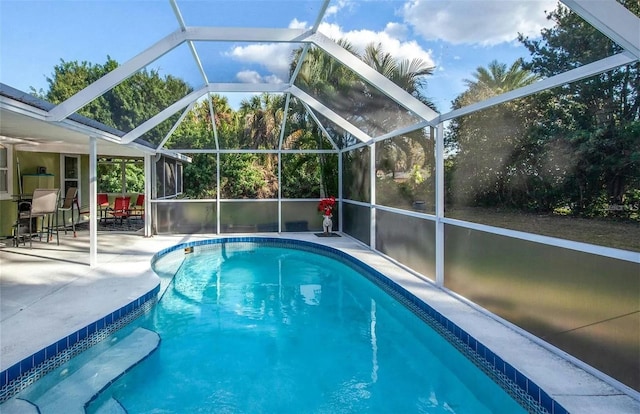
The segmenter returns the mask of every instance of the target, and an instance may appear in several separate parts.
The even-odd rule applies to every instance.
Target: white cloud
[[[262,43],[258,44],[253,44],[246,46],[236,46],[226,54],[237,61],[249,64],[260,64],[273,74],[271,79],[280,79],[280,83],[284,79],[288,78],[289,66],[292,50],[298,46],[284,43]],[[239,72],[237,76],[239,80],[243,76],[248,76]]]
[[[243,70],[237,73],[236,77],[240,82],[251,83],[283,83],[289,76],[290,65],[292,52],[301,45],[282,43],[257,43],[244,46],[237,46],[228,51],[225,55],[239,62],[254,65],[260,65],[272,73],[266,76],[262,76],[256,70]],[[307,23],[293,18],[288,27],[294,29],[308,29]]]
[[[272,75],[262,76],[259,72],[252,70],[242,70],[236,74],[236,79],[243,83],[281,83],[285,82],[281,78],[276,75]]]
[[[307,23],[308,22],[300,21],[294,18],[289,25],[288,28],[293,29],[306,29],[308,28]]]
[[[384,51],[399,59],[411,59],[419,58],[426,62],[429,66],[435,66],[431,50],[424,50],[415,40],[407,41],[403,41],[397,37],[400,32],[403,36],[406,31],[406,26],[395,23],[388,23],[384,31],[358,30],[343,32],[341,28],[337,25],[328,23],[322,23],[319,28],[319,32],[335,40],[346,39],[359,53],[363,52],[366,46],[372,43],[376,44],[380,43]]]
[[[285,83],[283,82],[285,81],[276,75],[269,75],[265,77],[264,78],[266,83]]]
[[[389,22],[386,26],[384,32],[390,36],[398,39],[399,40],[403,40],[407,38],[408,29],[406,25],[398,23],[393,22]]]
[[[556,0],[529,1],[517,0],[501,0],[497,1],[473,0],[447,2],[430,0],[411,0],[405,4],[402,13],[406,22],[412,26],[413,30],[427,40],[439,39],[455,44],[470,44],[491,45],[515,41],[519,32],[527,36],[538,37],[542,28],[548,25],[545,12],[555,9],[557,4]]]
[[[262,77],[258,72],[249,70],[244,70],[237,73],[236,77],[240,82],[245,83],[263,83],[263,81]]]
[[[326,11],[324,15],[325,19],[331,16],[337,15],[342,9],[350,5],[351,2],[348,0],[338,0],[338,1],[329,6]]]
[[[431,66],[435,66],[431,51],[424,50],[415,40],[407,41],[402,41],[406,36],[408,29],[406,25],[391,22],[387,24],[383,31],[361,30],[344,32],[337,24],[322,23],[319,28],[320,32],[334,40],[347,39],[358,52],[363,52],[366,46],[371,43],[382,45],[384,51],[399,59],[409,59],[420,58]],[[262,65],[273,74],[265,78],[254,70],[243,70],[236,75],[237,79],[242,82],[252,83],[263,82],[281,82],[288,77],[292,50],[300,46],[281,43],[259,43],[245,46],[236,46],[226,54],[239,62]],[[297,28],[308,29],[305,23],[295,19],[289,24],[289,28]],[[339,2],[345,4],[348,2]]]

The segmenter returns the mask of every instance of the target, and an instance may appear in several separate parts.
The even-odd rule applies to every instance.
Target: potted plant
[[[323,230],[325,235],[329,235],[331,233],[333,224],[331,219],[332,217],[332,211],[334,207],[336,202],[335,197],[332,196],[328,198],[321,199],[318,205],[318,210],[323,216]]]

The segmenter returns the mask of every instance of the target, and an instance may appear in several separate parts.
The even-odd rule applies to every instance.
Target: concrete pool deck
[[[60,234],[60,244],[35,242],[32,249],[21,247],[0,247],[0,372],[12,365],[128,303],[151,290],[160,282],[150,268],[150,258],[159,250],[184,242],[219,237],[214,235],[186,235],[143,237],[137,234],[103,233],[98,234],[98,266],[89,267],[88,232],[78,232],[78,237]],[[640,402],[636,396],[626,394],[531,340],[526,336],[407,271],[348,237],[320,238],[311,233],[243,234],[239,236],[261,236],[305,240],[327,245],[344,251],[385,274],[423,300],[527,376],[571,413],[640,413]]]

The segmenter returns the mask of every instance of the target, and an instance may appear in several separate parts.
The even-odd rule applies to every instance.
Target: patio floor
[[[98,266],[89,268],[89,239],[87,231],[79,231],[77,238],[60,233],[60,247],[53,243],[33,242],[33,248],[9,246],[0,247],[0,371],[123,306],[154,288],[160,281],[150,268],[150,258],[159,250],[183,242],[218,237],[214,235],[182,235],[143,237],[139,234],[106,232],[98,234]],[[556,354],[551,352],[510,327],[488,316],[450,294],[417,277],[348,237],[320,238],[311,233],[267,233],[262,235],[269,237],[293,238],[325,244],[342,250],[371,265],[412,292],[513,365],[547,392],[557,401],[571,412],[592,413],[610,412],[623,413],[640,413],[640,401],[618,390]]]

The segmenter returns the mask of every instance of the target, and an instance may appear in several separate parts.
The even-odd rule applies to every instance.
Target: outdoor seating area
[[[125,222],[129,227],[131,220],[144,220],[144,194],[124,195],[111,195],[104,193],[98,193],[98,204],[100,213],[99,218],[101,226],[108,227],[109,223],[114,225],[119,224],[121,227]]]
[[[65,235],[70,231],[74,238],[77,237],[77,230],[82,229],[86,230],[90,227],[88,221],[80,219],[89,215],[89,210],[81,208],[78,201],[78,189],[74,187],[69,187],[61,199],[59,189],[35,189],[31,195],[21,195],[15,197],[17,216],[13,227],[12,242],[14,246],[27,246],[33,249],[33,241],[44,242],[48,243],[53,241],[54,235],[58,246],[60,238],[59,232],[63,231]],[[126,231],[135,232],[142,228],[145,215],[144,206],[144,194],[135,194],[135,202],[131,204],[131,196],[116,195],[111,197],[105,193],[100,193],[97,200],[98,212],[98,218],[97,227],[99,231]]]

